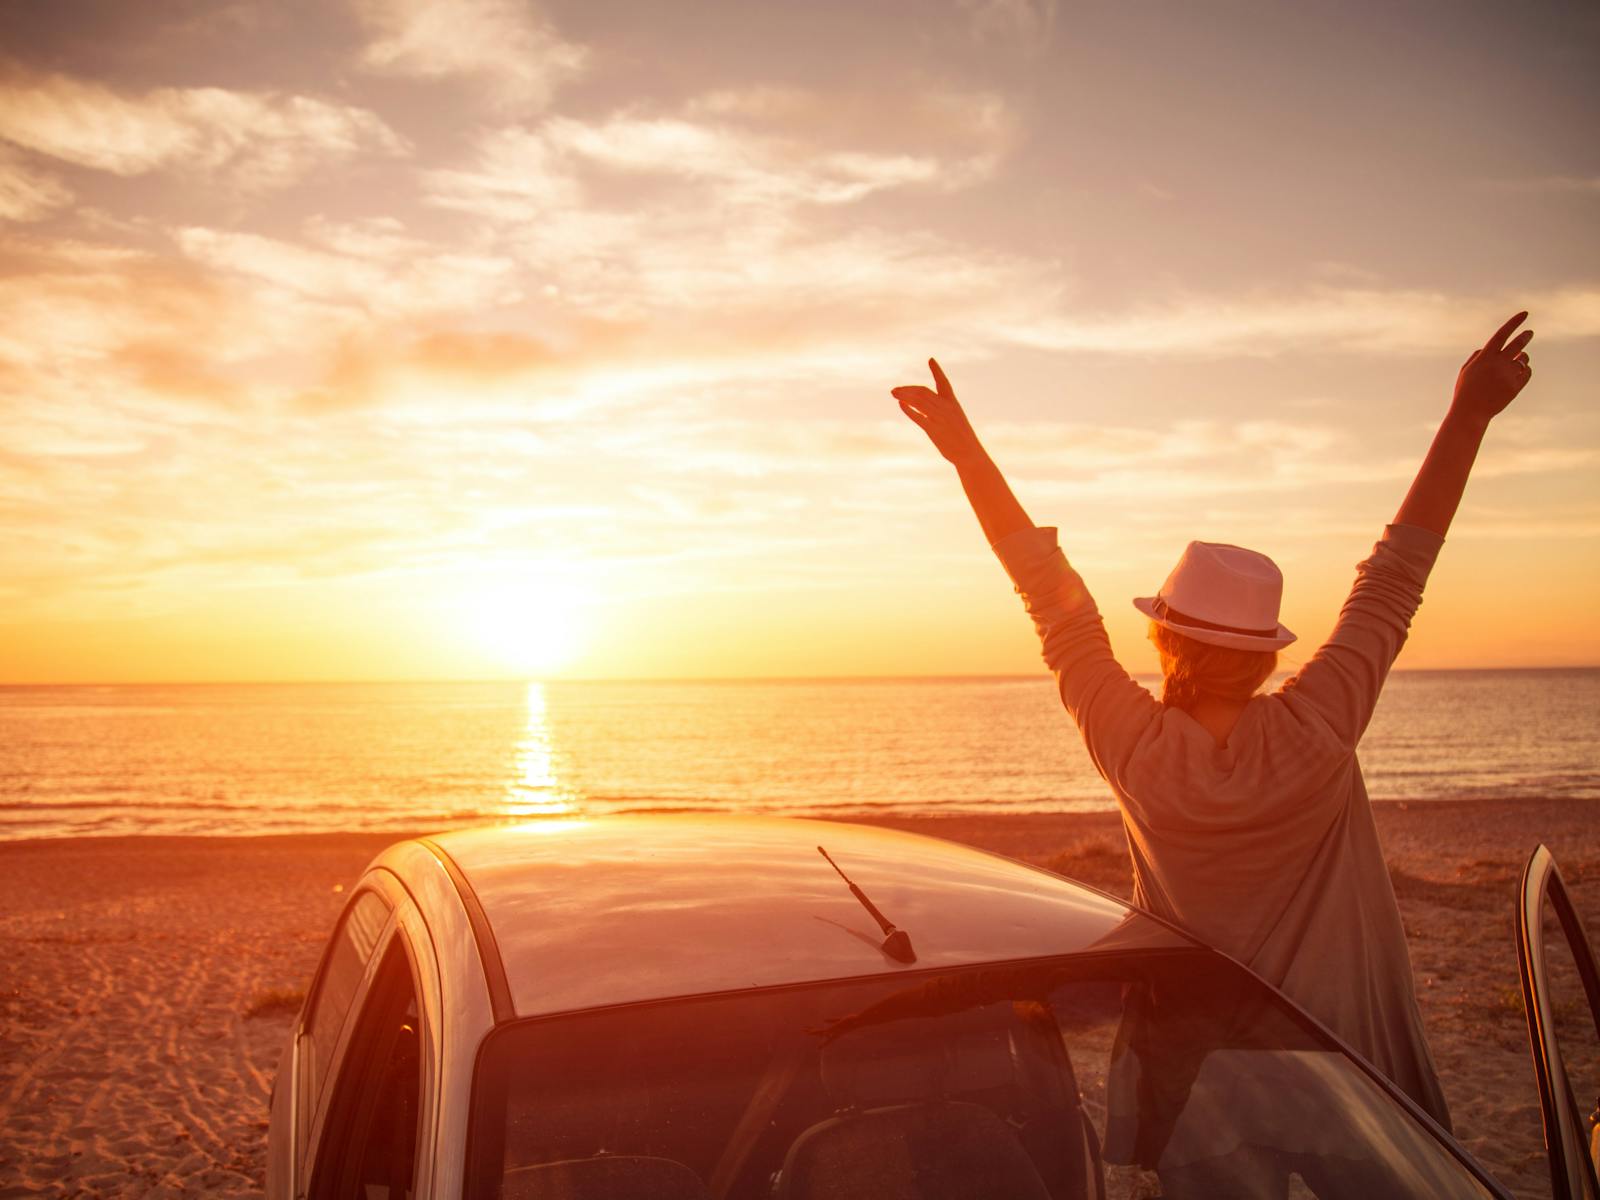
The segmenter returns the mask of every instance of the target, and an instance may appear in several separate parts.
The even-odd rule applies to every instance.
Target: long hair
[[[1160,655],[1163,677],[1162,704],[1188,711],[1203,696],[1240,701],[1249,700],[1277,668],[1278,652],[1235,649],[1201,642],[1151,621],[1150,635]]]

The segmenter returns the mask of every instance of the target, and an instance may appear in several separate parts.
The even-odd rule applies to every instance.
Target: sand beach
[[[347,889],[370,858],[397,835],[350,833],[246,837],[60,838],[0,845],[0,1153],[0,1196],[251,1196],[262,1184],[269,1089],[289,1023]],[[1527,851],[1541,839],[1557,854],[1592,931],[1600,928],[1600,827],[1594,803],[1516,800],[1378,804],[1379,820],[1408,933],[1424,1016],[1460,1137],[1519,1197],[1549,1194],[1538,1108],[1517,984],[1512,903]],[[959,840],[1046,865],[1116,893],[1127,894],[1128,871],[1120,827],[1114,814],[884,818],[881,823]]]

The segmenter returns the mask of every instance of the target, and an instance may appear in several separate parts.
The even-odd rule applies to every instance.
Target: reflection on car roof
[[[525,825],[454,832],[432,839],[456,861],[481,903],[499,949],[518,1017],[685,995],[1115,948],[1186,946],[1192,943],[1125,905],[1053,874],[962,845],[887,829],[783,818],[651,815],[544,821]],[[815,849],[820,842],[895,924],[911,933],[918,954],[914,969],[894,961],[879,948],[883,935]]]

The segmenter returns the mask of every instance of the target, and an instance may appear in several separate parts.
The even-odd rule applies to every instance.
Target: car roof
[[[1194,945],[1168,927],[1112,898],[1038,868],[944,840],[879,827],[783,818],[693,814],[562,819],[444,833],[428,841],[449,857],[486,917],[518,1017],[714,992],[1083,952]],[[884,935],[817,850],[820,844],[893,924],[909,933],[917,960],[908,967],[879,949]]]

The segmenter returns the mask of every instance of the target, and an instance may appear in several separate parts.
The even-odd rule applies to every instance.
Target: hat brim
[[[1177,623],[1157,615],[1155,604],[1157,597],[1134,598],[1133,604],[1140,612],[1163,627],[1196,641],[1233,649],[1267,651],[1279,650],[1295,641],[1296,635],[1279,622],[1275,634],[1267,636],[1203,629]]]

